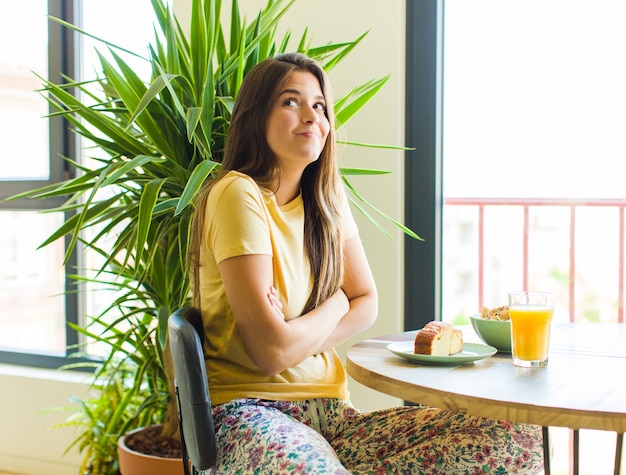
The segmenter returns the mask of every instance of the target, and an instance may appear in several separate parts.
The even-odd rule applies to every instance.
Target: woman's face
[[[326,115],[326,102],[319,84],[315,76],[308,72],[294,71],[279,95],[271,111],[267,121],[266,130],[267,141],[270,148],[275,155],[282,172],[297,171],[301,172],[310,163],[318,159],[328,137],[330,125]]]

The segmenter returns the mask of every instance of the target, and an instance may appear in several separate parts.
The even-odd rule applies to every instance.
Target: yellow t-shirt
[[[304,207],[301,195],[284,206],[279,206],[270,190],[260,187],[248,176],[232,170],[214,185],[209,195],[206,210],[204,237],[201,250],[200,289],[203,324],[207,337],[205,345],[207,368],[212,404],[219,404],[238,398],[260,398],[274,400],[298,400],[323,397],[348,399],[346,374],[340,359],[334,350],[310,357],[293,367],[273,376],[266,375],[254,364],[245,351],[226,297],[218,265],[223,259],[248,254],[264,254],[272,256],[274,275],[273,285],[277,288],[283,307],[283,312],[287,320],[301,315],[312,288],[313,279],[308,258],[304,252]],[[345,198],[342,208],[342,228],[343,240],[357,235],[358,231]]]

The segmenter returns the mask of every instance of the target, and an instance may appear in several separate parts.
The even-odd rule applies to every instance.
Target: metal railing
[[[529,272],[529,259],[530,209],[534,207],[563,207],[569,209],[569,236],[567,244],[569,248],[569,268],[568,281],[569,321],[575,321],[576,307],[576,225],[576,213],[579,208],[598,207],[608,207],[617,209],[619,218],[618,238],[618,248],[615,252],[618,263],[618,274],[617,318],[620,323],[624,323],[624,245],[625,229],[624,210],[626,206],[626,200],[616,199],[577,199],[543,198],[453,198],[449,197],[444,200],[446,206],[472,206],[478,209],[478,291],[479,308],[483,307],[484,293],[485,251],[484,247],[485,233],[485,209],[489,207],[504,206],[513,206],[522,208],[523,212],[523,278],[524,288],[528,288]]]

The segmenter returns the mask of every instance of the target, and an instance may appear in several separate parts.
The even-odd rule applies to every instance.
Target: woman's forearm
[[[318,349],[324,342],[328,340],[350,308],[348,300],[343,291],[341,290],[313,310],[299,317],[279,323],[272,333],[272,337],[267,339],[261,347],[258,346],[258,338],[256,344],[246,345],[251,357],[260,368],[268,374],[276,374],[299,363],[310,356],[319,353]],[[244,342],[249,339],[244,337]]]
[[[377,309],[378,307],[376,295],[364,295],[350,300],[350,310],[343,316],[327,339],[320,346],[317,351],[317,354],[333,348],[370,327],[374,322],[377,316]]]

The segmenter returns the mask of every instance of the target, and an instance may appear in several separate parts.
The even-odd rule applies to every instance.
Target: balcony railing
[[[617,262],[617,322],[624,323],[624,241],[625,233],[624,210],[626,206],[626,200],[616,199],[604,199],[504,198],[445,198],[445,207],[473,207],[477,209],[478,302],[479,308],[482,308],[485,298],[485,244],[486,210],[493,207],[500,207],[504,206],[521,208],[523,217],[522,258],[522,280],[525,290],[529,284],[529,243],[532,231],[530,221],[531,209],[537,207],[561,207],[569,210],[568,239],[562,244],[569,247],[569,263],[567,293],[569,321],[576,321],[576,277],[577,263],[576,259],[577,229],[577,214],[580,209],[612,208],[617,210],[618,242],[617,246],[614,250],[610,250],[611,254]],[[598,232],[602,233],[606,222],[602,221],[598,227]]]

